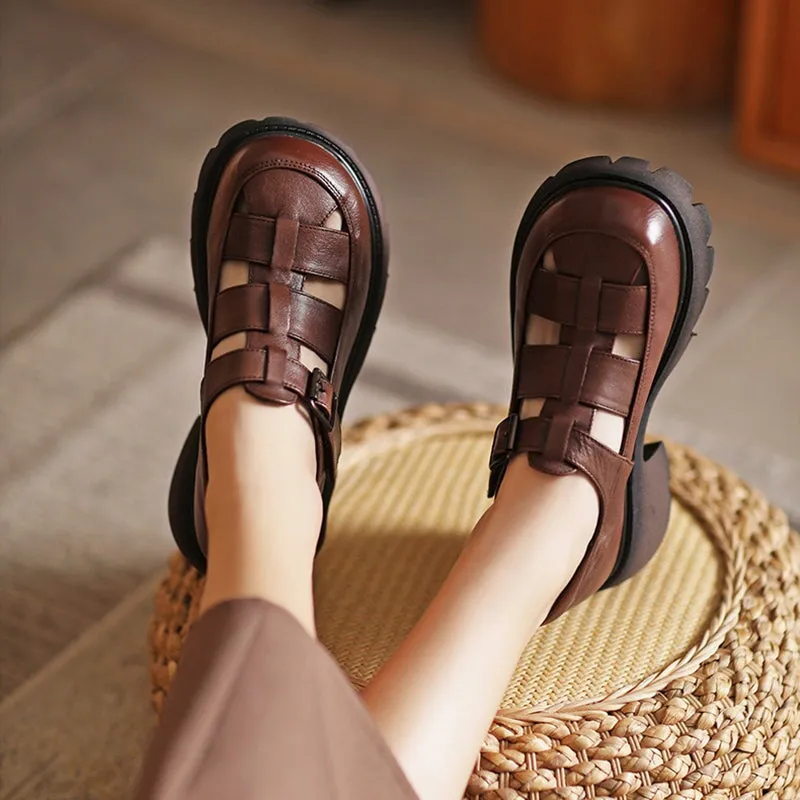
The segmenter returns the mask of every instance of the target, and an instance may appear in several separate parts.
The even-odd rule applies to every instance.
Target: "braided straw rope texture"
[[[753,798],[800,799],[800,538],[790,530],[785,515],[727,470],[685,448],[670,447],[673,502],[670,529],[656,559],[636,578],[613,590],[599,594],[537,633],[524,653],[479,756],[466,793],[469,798],[552,800],[617,797],[651,800]],[[486,461],[494,425],[505,409],[483,405],[427,406],[369,420],[349,429],[326,546],[317,562],[316,590],[319,635],[358,686],[363,686],[392,652],[430,600],[458,554],[471,527],[485,507]],[[196,616],[202,581],[177,553],[158,593],[150,637],[153,703],[159,712],[177,666],[184,637]],[[535,566],[518,577],[531,580]]]

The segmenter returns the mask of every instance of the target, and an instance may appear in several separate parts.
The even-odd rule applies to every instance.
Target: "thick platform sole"
[[[353,386],[368,352],[383,302],[388,275],[388,237],[382,214],[380,199],[373,180],[352,151],[346,145],[315,126],[285,117],[269,117],[262,120],[250,120],[236,124],[223,134],[218,143],[207,155],[201,168],[192,208],[190,247],[195,296],[203,326],[208,329],[208,294],[206,239],[212,206],[224,169],[236,152],[249,141],[273,135],[289,135],[317,143],[334,155],[353,177],[361,192],[369,216],[372,247],[372,263],[370,283],[365,310],[350,360],[346,366],[339,397],[339,412],[343,414]],[[206,567],[206,558],[197,540],[194,516],[194,485],[202,422],[197,417],[180,452],[171,481],[168,503],[169,522],[176,543],[186,559],[202,573]],[[319,541],[320,547],[324,538],[328,507],[333,490],[331,481],[322,490],[325,515]]]
[[[603,588],[618,585],[640,571],[654,556],[663,540],[668,525],[670,504],[668,459],[663,442],[645,444],[646,429],[652,408],[663,385],[688,346],[707,297],[708,285],[713,269],[713,248],[708,246],[712,223],[704,205],[693,203],[691,185],[679,175],[665,168],[651,170],[649,162],[626,156],[615,161],[605,155],[573,161],[543,183],[530,202],[523,216],[515,242],[512,259],[511,292],[512,317],[515,306],[516,273],[523,247],[536,220],[554,202],[567,193],[576,189],[595,186],[616,186],[637,191],[656,201],[672,221],[680,247],[682,278],[678,309],[642,418],[633,453],[633,468],[626,491],[626,514],[621,547],[615,567]]]

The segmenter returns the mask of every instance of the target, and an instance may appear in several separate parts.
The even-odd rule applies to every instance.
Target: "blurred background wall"
[[[166,487],[175,456],[197,408],[203,341],[193,301],[187,256],[188,214],[198,166],[223,129],[240,119],[284,113],[321,124],[353,145],[375,176],[385,196],[394,254],[385,315],[349,410],[350,418],[427,401],[482,400],[506,403],[510,378],[506,282],[512,238],[523,209],[537,185],[567,161],[596,153],[640,156],[683,173],[713,214],[717,265],[708,306],[696,340],[660,398],[650,429],[687,442],[738,471],[799,519],[800,488],[800,190],[800,0],[561,0],[329,0],[1,0],[0,147],[0,716],[7,785],[17,787],[14,798],[124,796],[150,724],[142,646],[154,583],[171,548],[165,513]]]

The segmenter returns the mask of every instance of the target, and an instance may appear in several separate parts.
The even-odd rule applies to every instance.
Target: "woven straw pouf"
[[[522,656],[468,785],[468,797],[579,800],[602,797],[684,800],[743,798],[800,799],[800,538],[790,530],[785,516],[731,473],[683,447],[671,447],[673,505],[669,532],[659,554],[640,575],[617,589],[601,593],[537,633]],[[316,587],[320,636],[360,688],[398,645],[436,591],[486,504],[487,459],[493,428],[504,409],[482,406],[429,406],[364,422],[348,431],[326,545],[318,561]],[[153,702],[159,711],[177,665],[183,640],[196,612],[202,581],[177,555],[158,593],[151,633]],[[533,564],[518,579],[536,579]]]

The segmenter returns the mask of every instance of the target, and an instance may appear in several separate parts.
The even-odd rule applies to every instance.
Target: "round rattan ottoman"
[[[601,593],[535,634],[522,657],[479,756],[466,795],[471,798],[579,800],[601,797],[684,800],[743,798],[790,800],[800,794],[800,537],[789,529],[786,517],[730,472],[683,447],[670,447],[673,501],[669,533],[658,555],[641,574],[621,587]],[[317,564],[316,587],[319,635],[358,686],[364,686],[414,623],[454,562],[471,527],[486,505],[487,458],[493,429],[504,410],[486,405],[428,406],[363,422],[348,431],[328,537]],[[182,642],[195,616],[203,581],[177,554],[158,593],[150,634],[153,704],[160,709],[179,660]]]

